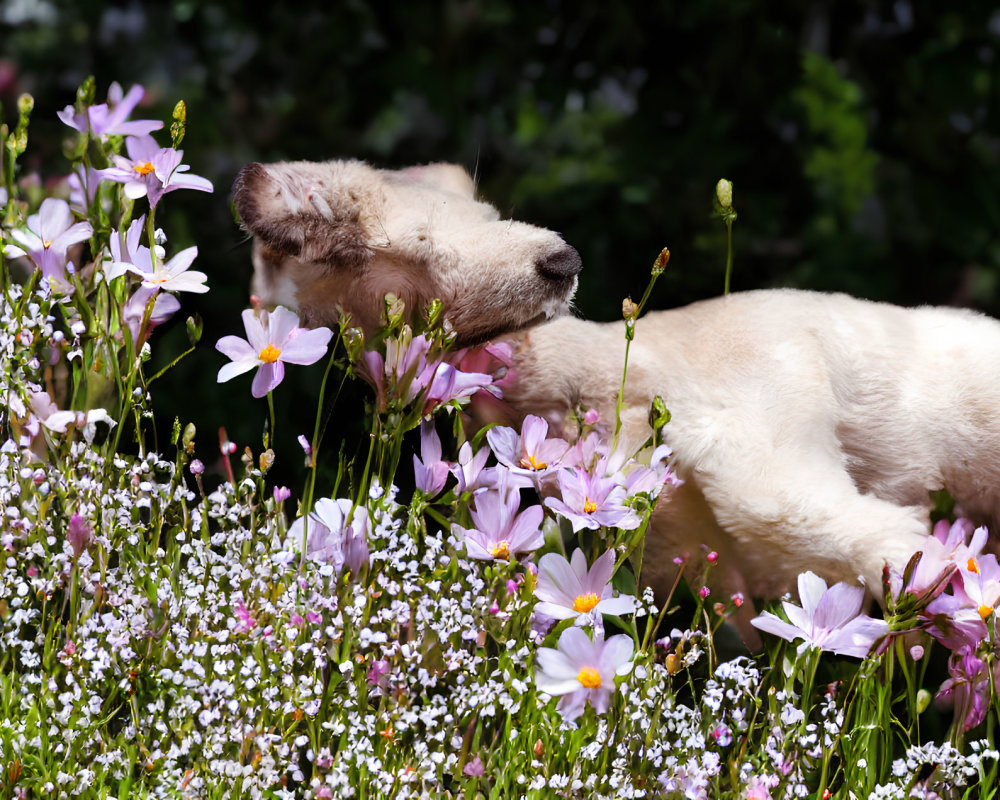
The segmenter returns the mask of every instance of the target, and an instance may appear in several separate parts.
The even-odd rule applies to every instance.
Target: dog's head
[[[410,314],[439,297],[460,344],[478,342],[566,312],[582,265],[577,252],[556,233],[521,222],[501,219],[495,208],[475,198],[473,181],[465,170],[454,164],[434,164],[395,171],[375,169],[359,161],[253,163],[242,169],[234,185],[234,201],[244,227],[254,235],[254,291],[266,305],[283,305],[297,310],[308,325],[330,324],[338,319],[338,305],[366,330],[377,328],[389,291],[404,301]]]

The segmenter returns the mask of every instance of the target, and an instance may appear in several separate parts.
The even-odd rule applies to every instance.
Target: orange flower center
[[[53,240],[43,240],[42,244],[44,249],[48,249],[52,246]]]
[[[546,462],[537,460],[534,454],[529,454],[521,459],[520,463],[523,468],[537,470],[545,469],[547,466]]]
[[[509,545],[509,541],[505,539],[494,544],[489,551],[492,556],[498,559],[509,560],[510,556]]]
[[[988,605],[984,604],[979,607],[978,612],[981,617],[984,621],[992,614],[994,609]]]
[[[581,685],[589,689],[593,689],[600,688],[601,684],[601,677],[599,671],[592,667],[583,667],[579,672],[577,678]]]
[[[967,569],[971,572],[978,574],[980,574],[980,569],[977,562],[974,558],[970,557],[967,564]]]
[[[258,358],[265,363],[273,363],[277,361],[281,355],[281,351],[272,344],[268,344],[264,349],[260,351]]]
[[[594,501],[589,498],[586,498],[584,509],[585,513],[592,514],[597,510],[597,505]]]
[[[598,605],[600,599],[597,594],[592,592],[579,595],[574,599],[573,606],[573,610],[581,613],[585,613],[590,611]]]
[[[136,164],[134,167],[134,171],[143,176],[153,173],[155,169],[151,162],[148,161],[142,164]]]

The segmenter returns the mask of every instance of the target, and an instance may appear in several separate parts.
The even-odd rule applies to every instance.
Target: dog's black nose
[[[553,279],[562,279],[574,277],[582,271],[582,263],[579,255],[573,247],[567,245],[558,251],[542,258],[536,264],[537,271],[545,277]]]

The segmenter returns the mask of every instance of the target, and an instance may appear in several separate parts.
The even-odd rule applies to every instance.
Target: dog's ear
[[[305,262],[316,262],[331,266],[362,266],[374,256],[364,220],[377,218],[378,193],[376,172],[360,162],[288,162],[268,165],[253,162],[242,169],[236,179],[233,189],[234,202],[243,226],[276,253],[293,256]]]

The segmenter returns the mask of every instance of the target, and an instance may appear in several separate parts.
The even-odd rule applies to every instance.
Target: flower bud
[[[635,320],[638,313],[638,305],[633,302],[630,298],[625,298],[622,303],[622,312],[624,320]]]
[[[922,714],[927,709],[931,702],[932,696],[928,690],[923,688],[918,691],[916,698],[916,709],[918,714]]]
[[[725,210],[732,208],[733,202],[733,190],[732,183],[725,179],[720,179],[717,184],[716,189],[716,197],[721,208]]]
[[[275,452],[269,448],[259,456],[259,466],[261,473],[266,474],[274,463],[275,457]]]
[[[670,252],[668,248],[663,248],[659,255],[657,257],[652,268],[651,273],[654,277],[662,274],[670,260]]]
[[[82,516],[75,512],[70,519],[66,535],[74,553],[74,557],[78,558],[87,550],[94,540],[94,536],[92,528]]]

